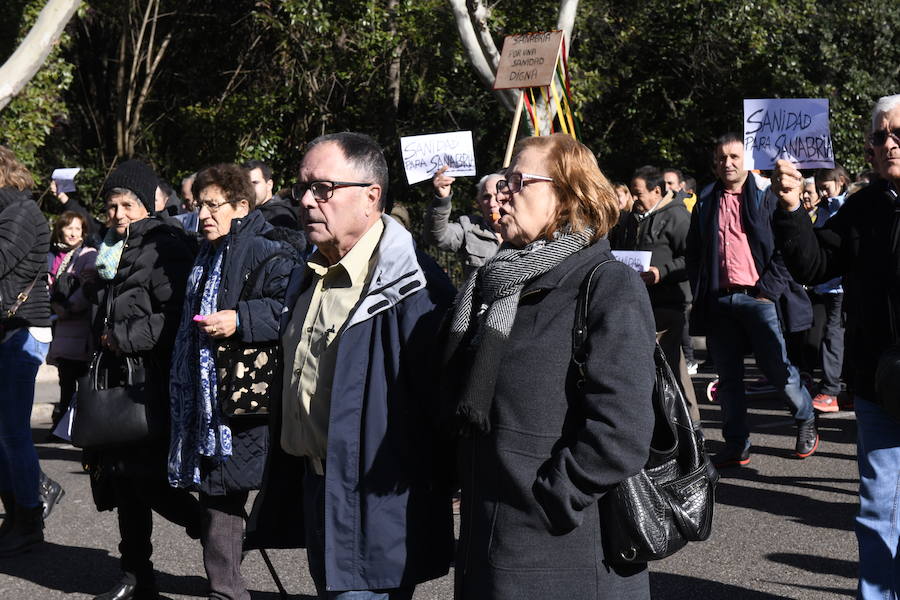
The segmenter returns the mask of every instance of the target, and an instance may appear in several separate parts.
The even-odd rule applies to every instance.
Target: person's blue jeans
[[[325,549],[324,514],[325,478],[314,473],[312,468],[307,468],[304,476],[303,489],[304,522],[306,534],[307,555],[310,572],[316,586],[319,600],[411,600],[415,586],[389,590],[377,590],[327,591],[326,587],[324,555]]]
[[[896,600],[900,591],[900,553],[897,548],[900,543],[900,422],[889,415],[879,406],[856,395],[854,402],[858,428],[857,453],[860,484],[859,495],[860,507],[856,522],[856,532],[859,552],[860,572],[857,597],[864,600]]]
[[[17,330],[8,340],[0,344],[0,491],[12,492],[18,505],[30,508],[40,505],[39,488],[40,467],[32,439],[30,420],[34,397],[37,372],[47,353],[49,344],[37,341],[25,328]]]
[[[770,383],[782,393],[795,420],[804,421],[814,418],[810,395],[801,382],[798,370],[789,362],[775,304],[769,301],[757,299],[746,294],[736,293],[718,298],[715,307],[714,318],[708,334],[709,346],[719,377],[718,398],[722,410],[723,434],[728,449],[743,449],[749,447],[749,432],[744,384],[744,355],[747,348],[752,348],[758,366]]]

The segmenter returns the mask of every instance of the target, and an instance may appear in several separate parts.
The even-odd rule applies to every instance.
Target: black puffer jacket
[[[290,200],[276,195],[263,204],[257,205],[257,209],[271,225],[279,227],[284,227],[296,230],[299,228],[299,222],[297,209],[291,205]]]
[[[285,292],[291,271],[299,263],[304,239],[297,231],[292,239],[293,244],[280,239],[289,233],[268,223],[260,211],[251,211],[246,217],[232,220],[231,229],[224,242],[228,244],[225,256],[217,304],[219,310],[237,310],[240,326],[236,336],[249,345],[262,342],[277,341]],[[267,417],[242,417],[229,422],[233,436],[232,456],[225,462],[206,460],[201,463],[201,477],[200,490],[209,495],[220,495],[239,490],[259,489],[269,446],[269,430]],[[272,255],[279,255],[264,265],[258,277],[255,273],[258,267]],[[253,289],[244,290],[246,285],[253,285]],[[272,393],[273,399],[280,398],[279,394]]]
[[[36,281],[25,303],[21,305],[16,314],[5,326],[9,329],[29,326],[50,327],[50,310],[47,283],[47,254],[50,248],[50,230],[46,220],[29,192],[7,187],[0,189],[0,310],[3,315],[16,301],[17,296]]]
[[[150,216],[131,225],[115,278],[111,282],[101,281],[85,284],[85,294],[96,306],[93,330],[99,348],[99,336],[106,330],[107,298],[111,303],[108,331],[111,341],[121,354],[141,358],[146,369],[147,380],[153,384],[153,408],[161,415],[169,416],[169,364],[180,319],[187,279],[194,259],[194,254],[184,232]],[[99,463],[100,468],[122,475],[165,478],[168,441],[167,436],[154,443],[102,451],[88,461]]]

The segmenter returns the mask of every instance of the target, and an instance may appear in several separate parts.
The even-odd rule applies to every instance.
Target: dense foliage
[[[161,50],[158,68],[149,75],[142,49],[130,50],[149,0],[88,0],[39,74],[0,116],[0,142],[10,145],[44,182],[56,166],[82,166],[79,184],[91,193],[123,153],[123,131],[134,125],[133,154],[150,160],[163,176],[173,181],[211,162],[260,158],[274,165],[280,186],[289,183],[305,143],[322,132],[349,129],[367,132],[383,143],[393,166],[392,199],[415,204],[428,194],[427,184],[407,187],[398,159],[398,136],[461,129],[473,129],[480,170],[486,171],[501,161],[511,115],[481,86],[465,58],[449,8],[444,0],[233,0],[161,0],[150,52]],[[586,143],[595,150],[610,177],[624,180],[636,165],[678,165],[701,181],[708,179],[708,144],[716,134],[739,128],[743,97],[828,97],[838,159],[855,172],[863,168],[863,131],[872,101],[880,95],[900,92],[900,4],[893,0],[650,0],[638,3],[622,0],[581,2],[571,52],[573,83]],[[523,11],[520,4],[501,1],[493,5],[490,22],[498,47],[504,34],[554,28],[558,2],[539,0]],[[11,53],[44,3],[39,0],[7,0],[0,9],[0,61]],[[123,116],[132,96],[145,87],[147,99],[138,115]]]

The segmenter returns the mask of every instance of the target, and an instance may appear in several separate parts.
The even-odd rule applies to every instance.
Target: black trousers
[[[120,537],[119,549],[121,557],[120,563],[122,571],[134,574],[140,587],[152,586],[155,578],[151,558],[153,549],[151,540],[152,530],[152,512],[156,512],[164,518],[185,528],[189,536],[195,539],[200,538],[203,510],[197,499],[188,491],[170,487],[165,479],[119,476],[112,476],[112,482],[117,508]]]
[[[89,369],[89,363],[85,361],[81,361],[65,359],[60,359],[57,359],[57,365],[60,393],[59,403],[54,408],[52,415],[52,431],[69,408],[70,403],[77,391],[77,380],[87,374]]]

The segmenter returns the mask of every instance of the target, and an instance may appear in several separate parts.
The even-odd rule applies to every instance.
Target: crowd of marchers
[[[250,599],[241,572],[242,552],[257,548],[305,548],[319,599],[410,599],[417,584],[453,572],[457,599],[650,598],[647,565],[608,555],[597,501],[646,466],[653,436],[657,343],[675,374],[698,429],[701,423],[692,377],[700,367],[719,376],[709,393],[720,409],[724,443],[711,462],[719,469],[743,467],[752,457],[747,388],[763,385],[784,402],[797,426],[793,457],[806,460],[818,450],[817,412],[856,410],[859,475],[859,598],[897,598],[900,484],[900,202],[900,94],[876,102],[864,150],[873,170],[853,180],[841,166],[804,173],[783,160],[768,174],[746,170],[742,138],[726,133],[710,143],[714,180],[700,187],[678,169],[640,166],[625,185],[608,181],[592,151],[566,134],[519,139],[508,166],[485,175],[477,185],[477,213],[453,218],[454,180],[443,168],[434,174],[421,237],[429,245],[459,254],[464,276],[457,291],[445,272],[416,244],[407,220],[390,216],[388,167],[380,147],[365,134],[331,133],[309,141],[293,182],[276,194],[271,169],[260,161],[207,166],[182,181],[180,196],[139,159],[120,163],[102,183],[103,215],[92,215],[72,193],[52,189],[61,209],[50,225],[32,195],[33,177],[10,149],[0,146],[0,487],[5,516],[0,529],[0,560],[40,547],[45,520],[65,490],[41,471],[29,426],[37,371],[44,360],[58,368],[60,396],[49,439],[79,445],[97,509],[117,511],[122,575],[98,600],[158,599],[151,542],[154,511],[199,541],[211,599]],[[587,306],[580,359],[572,360],[576,304]],[[745,354],[752,353],[765,380],[745,381]],[[691,340],[705,336],[707,362],[698,366]],[[633,269],[628,252],[649,256],[649,264]],[[454,539],[454,500],[460,512],[459,539]]]

